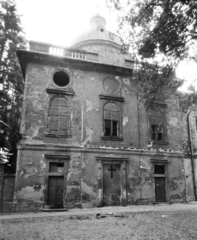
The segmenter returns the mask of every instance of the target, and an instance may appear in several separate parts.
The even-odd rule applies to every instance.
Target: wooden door
[[[104,164],[103,167],[103,204],[106,206],[113,206],[120,205],[120,164]]]
[[[155,188],[156,202],[166,202],[166,192],[165,181],[165,177],[155,177]]]
[[[48,180],[48,205],[54,206],[57,207],[61,207],[63,204],[63,180],[64,180],[63,176],[50,176]]]

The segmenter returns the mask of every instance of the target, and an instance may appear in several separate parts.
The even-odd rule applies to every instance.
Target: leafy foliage
[[[2,0],[0,3],[0,132],[1,130],[0,139],[0,148],[4,148],[9,149],[10,153],[14,153],[10,158],[10,163],[11,167],[6,170],[9,172],[15,172],[16,156],[16,147],[19,137],[20,111],[23,94],[23,80],[17,58],[15,53],[16,53],[17,48],[24,48],[25,42],[23,35],[19,17],[16,12],[16,7],[14,2],[10,0],[3,2]]]
[[[174,86],[176,82],[176,80],[173,68],[171,65],[167,65],[164,67],[160,67],[159,65],[155,64],[150,64],[146,62],[141,62],[143,63],[137,63],[137,67],[134,71],[133,76],[137,84],[138,88],[139,100],[143,102],[145,105],[147,109],[153,107],[155,103],[164,103],[165,96],[165,92],[169,87],[173,85]]]
[[[177,95],[179,99],[180,108],[182,112],[187,113],[188,111],[188,110],[197,105],[197,93],[195,89],[191,89],[191,92],[187,93],[184,93],[178,92]]]
[[[179,59],[184,58],[188,48],[188,43],[191,43],[197,39],[197,0],[124,0],[126,1],[118,0],[107,0],[107,4],[112,8],[118,10],[120,23],[120,33],[125,41],[129,44],[138,49],[138,53],[145,57],[154,57],[157,51],[173,56]]]

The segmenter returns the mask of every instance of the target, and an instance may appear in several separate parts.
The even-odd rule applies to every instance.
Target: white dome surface
[[[119,37],[113,33],[106,30],[106,23],[105,19],[101,16],[99,15],[95,15],[97,16],[92,17],[90,21],[91,26],[91,30],[83,34],[76,39],[73,43],[71,47],[76,47],[80,46],[84,44],[88,41],[89,43],[92,39],[94,43],[97,39],[99,41],[97,42],[106,41],[120,45],[121,45],[121,42]]]

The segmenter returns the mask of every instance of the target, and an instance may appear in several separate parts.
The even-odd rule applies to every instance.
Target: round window
[[[70,81],[69,75],[66,73],[62,71],[58,71],[60,72],[56,72],[53,77],[53,80],[56,85],[60,87],[64,87],[68,85]]]

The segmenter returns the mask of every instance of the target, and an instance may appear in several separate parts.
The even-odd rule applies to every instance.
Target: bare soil
[[[97,216],[95,215],[84,215],[62,216],[51,216],[43,217],[8,219],[0,220],[0,240],[44,240],[94,240],[98,239],[107,240],[180,240],[197,240],[197,211],[191,211],[185,210],[183,211],[179,211],[132,213],[102,214]]]

